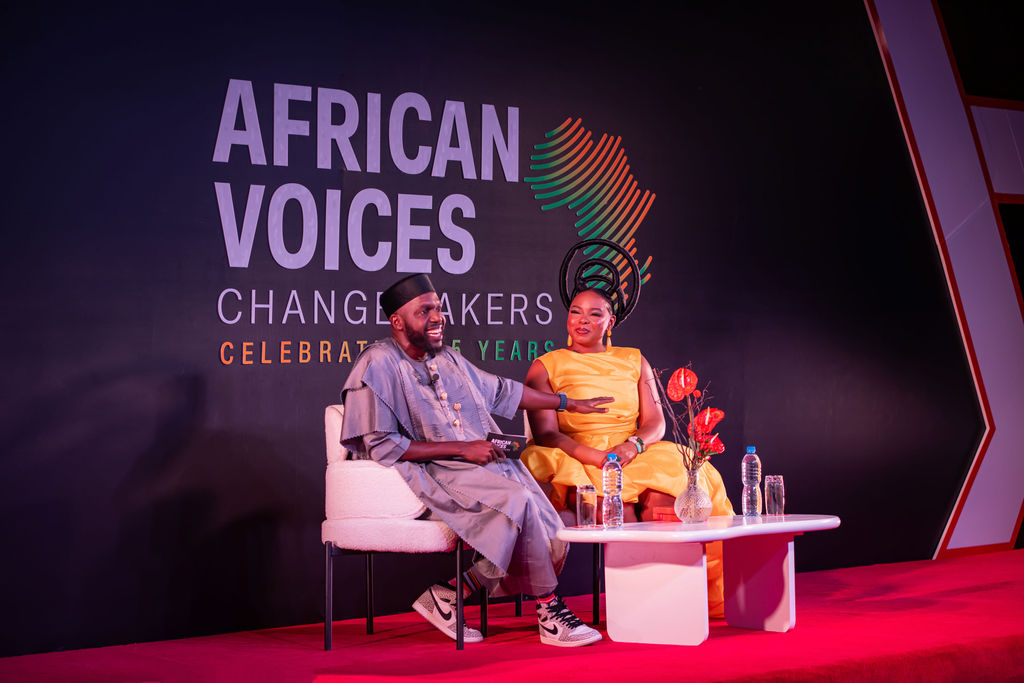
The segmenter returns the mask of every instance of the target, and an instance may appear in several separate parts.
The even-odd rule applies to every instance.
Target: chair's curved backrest
[[[327,405],[325,412],[326,454],[328,464],[348,459],[350,453],[340,442],[344,410],[344,404]]]
[[[353,519],[414,519],[421,515],[426,509],[396,470],[381,465],[372,460],[351,460],[349,452],[340,442],[344,405],[328,405],[325,411],[325,425],[327,464],[325,484],[325,512],[327,521]]]
[[[524,434],[526,438],[527,443],[533,444],[534,440],[528,416],[528,411],[524,409],[523,411]]]

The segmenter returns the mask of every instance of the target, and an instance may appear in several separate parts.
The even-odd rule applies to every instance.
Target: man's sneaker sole
[[[563,641],[554,636],[547,633],[541,625],[540,630],[540,641],[544,644],[560,647],[579,647],[589,645],[602,640],[602,635],[595,630],[591,636],[583,639],[572,641]]]
[[[432,589],[428,588],[428,590],[415,601],[412,606],[415,611],[441,632],[453,640],[457,640],[457,634],[454,628],[449,626],[449,622],[442,617],[437,611],[422,605],[420,599],[429,592],[434,600],[438,600],[432,593]],[[483,641],[483,635],[478,631],[467,626],[464,626],[464,637],[463,639],[465,643],[477,643]],[[453,610],[456,608],[448,606]]]

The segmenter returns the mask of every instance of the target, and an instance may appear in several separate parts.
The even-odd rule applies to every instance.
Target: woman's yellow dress
[[[615,402],[607,404],[608,412],[588,414],[562,412],[557,414],[560,432],[580,443],[603,451],[618,445],[636,432],[640,406],[638,388],[643,358],[637,348],[613,347],[601,353],[576,353],[567,348],[553,351],[538,357],[547,371],[552,390],[574,397],[612,396]],[[687,476],[678,447],[673,442],[662,441],[646,445],[645,451],[623,468],[623,503],[635,503],[643,490],[652,489],[675,497],[686,488]],[[568,488],[592,483],[600,493],[602,486],[602,470],[598,467],[583,464],[560,449],[531,445],[523,451],[522,459],[535,478],[552,486],[550,497],[556,509],[564,509]],[[713,616],[724,616],[721,542],[707,545],[709,613]],[[712,515],[734,515],[720,473],[707,461],[698,471],[698,485],[712,497]]]

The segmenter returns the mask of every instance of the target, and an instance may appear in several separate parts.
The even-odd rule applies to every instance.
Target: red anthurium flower
[[[696,374],[691,370],[687,368],[679,368],[671,376],[667,386],[666,391],[670,399],[674,401],[680,401],[696,389],[698,379]]]
[[[707,456],[724,452],[725,448],[717,434],[713,435],[703,435],[699,437],[700,451]]]
[[[701,411],[694,419],[698,432],[706,434],[712,432],[716,426],[725,416],[724,411],[709,407]]]
[[[687,431],[693,437],[695,429],[698,436],[709,434],[714,430],[716,426],[725,416],[723,410],[712,408],[706,408],[693,418],[693,423],[689,425]]]

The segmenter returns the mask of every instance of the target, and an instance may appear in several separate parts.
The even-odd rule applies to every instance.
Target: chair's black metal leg
[[[486,638],[488,629],[487,625],[488,613],[488,596],[486,588],[480,588],[480,604],[481,626],[481,633]]]
[[[367,634],[373,634],[374,630],[373,619],[374,615],[373,594],[373,559],[372,552],[367,552],[365,564],[366,580],[366,630]]]
[[[325,551],[325,610],[324,633],[324,650],[332,650],[333,603],[332,571],[333,567],[332,543],[328,541],[324,543]]]
[[[522,617],[523,599],[523,595],[520,593],[516,595],[515,602],[515,617]]]
[[[457,650],[464,650],[464,612],[462,554],[463,550],[462,539],[458,538],[456,546],[456,565],[457,563],[456,580],[456,644]]]
[[[601,563],[602,545],[596,542],[593,546],[593,573],[592,577],[593,595],[592,612],[593,610],[593,625],[598,625],[600,622],[600,591]]]

